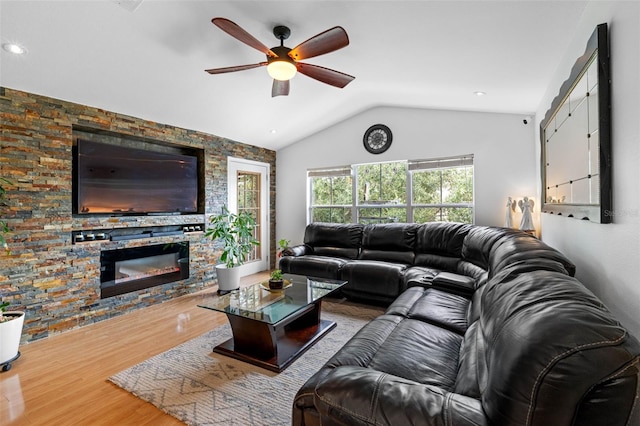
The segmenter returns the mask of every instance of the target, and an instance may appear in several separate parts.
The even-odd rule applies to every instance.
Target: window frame
[[[307,171],[307,223],[308,224],[313,222],[313,209],[325,208],[332,209],[351,209],[351,223],[353,223],[353,216],[354,212],[353,207],[353,183],[354,179],[353,174],[353,168],[350,164],[349,166],[339,166],[330,168],[312,169]],[[350,177],[352,182],[352,192],[351,196],[352,200],[352,204],[340,204],[318,205],[313,204],[313,178],[332,178],[334,177]]]
[[[408,162],[408,172],[411,176],[407,181],[411,187],[408,192],[410,197],[408,200],[410,211],[406,214],[413,222],[415,209],[424,208],[448,209],[453,208],[467,208],[471,209],[471,214],[472,224],[475,223],[475,181],[474,158],[473,154],[461,156],[437,158],[438,159],[413,160]],[[443,187],[442,174],[443,170],[460,168],[469,167],[472,173],[471,181],[472,189],[472,199],[470,203],[446,203],[442,202]],[[414,203],[413,182],[414,184],[413,174],[417,172],[423,172],[430,170],[437,170],[441,172],[440,187],[440,203]]]
[[[475,181],[474,158],[473,154],[459,156],[416,160],[402,160],[366,163],[361,163],[345,166],[329,167],[317,169],[311,169],[307,171],[307,224],[312,223],[314,210],[319,208],[338,209],[351,209],[351,223],[362,223],[360,215],[360,209],[365,208],[381,209],[386,208],[400,208],[406,210],[406,223],[413,223],[416,209],[425,208],[446,209],[458,209],[462,208],[471,210],[471,223],[475,223]],[[472,200],[468,203],[442,203],[443,185],[442,178],[440,182],[440,203],[414,203],[414,173],[430,170],[443,170],[461,167],[469,167],[472,173],[471,180]],[[379,203],[361,204],[358,195],[358,183],[361,178],[357,172],[358,167],[361,166],[390,163],[404,163],[406,178],[406,202],[401,204],[383,204]],[[313,204],[313,178],[339,177],[348,175],[351,179],[351,204],[340,204],[318,205]],[[367,218],[373,220],[376,218]]]

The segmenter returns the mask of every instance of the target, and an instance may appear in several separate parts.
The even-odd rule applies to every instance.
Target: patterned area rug
[[[110,377],[110,381],[189,425],[290,425],[293,399],[298,389],[366,323],[382,313],[382,309],[355,305],[347,302],[341,303],[324,301],[322,308],[322,318],[335,321],[338,325],[314,345],[283,372],[276,373],[212,352],[212,348],[231,337],[231,329],[227,324]]]

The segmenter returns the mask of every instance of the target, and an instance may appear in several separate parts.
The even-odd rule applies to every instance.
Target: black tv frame
[[[147,216],[204,214],[205,208],[205,185],[204,170],[205,158],[204,149],[175,144],[107,131],[74,126],[73,132],[72,197],[72,213],[74,217],[81,217],[104,216],[108,217],[129,216]],[[112,212],[81,212],[78,200],[79,195],[78,150],[77,144],[79,139],[102,144],[113,145],[139,150],[184,155],[197,158],[197,207],[195,212],[173,212],[169,211],[163,212],[122,211]]]

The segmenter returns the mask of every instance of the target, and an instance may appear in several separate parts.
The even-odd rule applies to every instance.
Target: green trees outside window
[[[346,223],[352,222],[351,210],[352,202],[352,179],[350,175],[348,176],[322,176],[311,178],[311,205],[313,205],[312,212],[312,222],[323,222]]]
[[[473,167],[464,166],[455,168],[437,169],[432,169],[424,171],[416,171],[412,172],[413,184],[413,213],[415,222],[448,221],[452,222],[473,223],[473,196]]]
[[[402,161],[357,165],[309,172],[310,222],[369,223],[451,221],[456,222],[473,223],[473,156],[446,159],[411,161]]]

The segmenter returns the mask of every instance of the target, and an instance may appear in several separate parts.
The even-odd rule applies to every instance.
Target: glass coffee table
[[[203,308],[225,313],[230,323],[233,334],[232,338],[213,348],[213,352],[220,353],[277,372],[282,371],[317,341],[336,326],[335,322],[320,319],[322,299],[347,283],[343,281],[288,274],[284,274],[284,288],[280,290],[270,290],[267,281],[249,286],[218,297],[205,304],[197,305]]]

